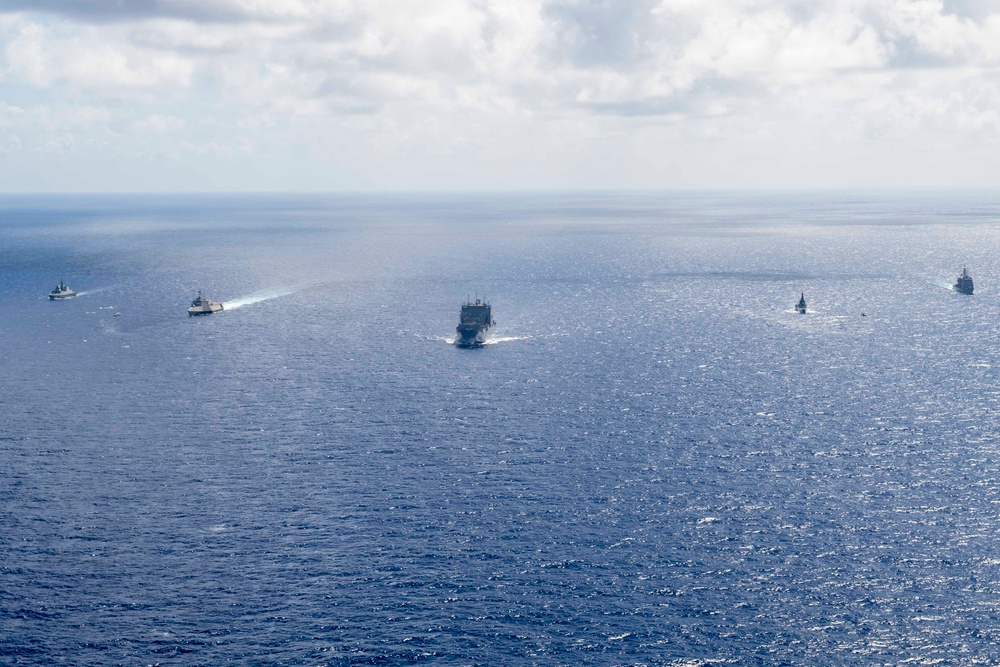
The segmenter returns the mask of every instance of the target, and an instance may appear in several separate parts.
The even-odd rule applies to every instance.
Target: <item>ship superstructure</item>
[[[974,286],[972,278],[968,274],[967,269],[964,267],[962,272],[958,277],[954,287],[957,292],[968,295],[973,295]]]
[[[490,329],[495,323],[492,318],[491,305],[479,297],[462,305],[460,315],[460,322],[456,329],[457,333],[455,344],[460,347],[476,347],[485,343]]]
[[[50,300],[60,300],[72,298],[77,296],[77,292],[73,291],[63,280],[60,280],[59,284],[50,292],[48,296]]]
[[[200,289],[198,295],[193,301],[187,312],[191,316],[209,314],[223,310],[223,304],[212,302],[209,298],[204,296]]]

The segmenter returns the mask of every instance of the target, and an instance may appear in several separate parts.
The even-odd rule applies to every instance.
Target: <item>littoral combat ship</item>
[[[807,307],[806,302],[804,298],[804,292],[800,294],[800,299],[795,306],[796,311],[800,314],[805,314],[807,311]]]
[[[48,295],[50,300],[60,300],[72,298],[77,296],[77,292],[73,291],[62,279],[59,283]]]
[[[223,310],[223,304],[214,302],[207,298],[199,289],[199,293],[188,309],[189,316],[209,314]]]
[[[963,268],[962,274],[958,276],[957,281],[954,286],[954,288],[957,292],[968,295],[972,295],[974,287],[972,278],[968,274],[966,268]]]
[[[461,305],[460,322],[456,329],[458,335],[454,344],[460,347],[478,347],[485,343],[490,327],[495,324],[492,318],[491,305],[478,297],[473,301]]]

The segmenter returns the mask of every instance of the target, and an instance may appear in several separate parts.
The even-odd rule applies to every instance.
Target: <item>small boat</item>
[[[974,286],[972,278],[968,274],[966,267],[958,277],[954,286],[954,290],[962,294],[971,295],[973,294]]]
[[[804,298],[804,292],[800,294],[800,299],[795,306],[796,311],[800,314],[805,314],[807,311],[807,306],[806,302]]]
[[[50,292],[48,296],[50,300],[60,300],[72,298],[77,296],[77,292],[73,291],[63,280],[60,280],[59,284]]]
[[[210,314],[224,309],[222,303],[216,303],[204,296],[200,289],[198,295],[194,300],[188,310],[189,316]]]

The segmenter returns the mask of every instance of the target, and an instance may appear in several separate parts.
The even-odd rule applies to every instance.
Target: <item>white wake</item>
[[[481,345],[491,345],[513,341],[528,340],[532,338],[531,336],[502,336],[498,337],[490,337]],[[426,336],[415,334],[426,340],[441,342],[451,345],[455,344],[457,337],[453,335],[451,336]]]
[[[507,342],[523,340],[528,340],[531,338],[528,336],[504,336],[502,337],[490,337],[485,341],[484,345],[490,345],[502,343]]]
[[[231,301],[223,302],[224,310],[234,310],[243,306],[250,305],[292,294],[297,290],[284,290],[278,291],[271,290],[254,293],[248,296]]]
[[[76,292],[78,297],[103,292],[109,289],[108,287],[100,287],[80,291]]]

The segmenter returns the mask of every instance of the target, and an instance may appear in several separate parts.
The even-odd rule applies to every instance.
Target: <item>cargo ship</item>
[[[489,330],[495,323],[492,318],[492,312],[490,304],[479,298],[463,304],[461,308],[459,324],[456,329],[457,333],[455,344],[460,347],[477,347],[482,345],[486,342]]]
[[[193,301],[187,312],[191,316],[209,314],[223,310],[223,304],[213,302],[208,298],[199,290],[198,296]]]
[[[973,293],[974,287],[972,278],[968,274],[966,268],[963,268],[962,274],[959,275],[955,284],[954,288],[957,292],[968,295],[972,295]]]

